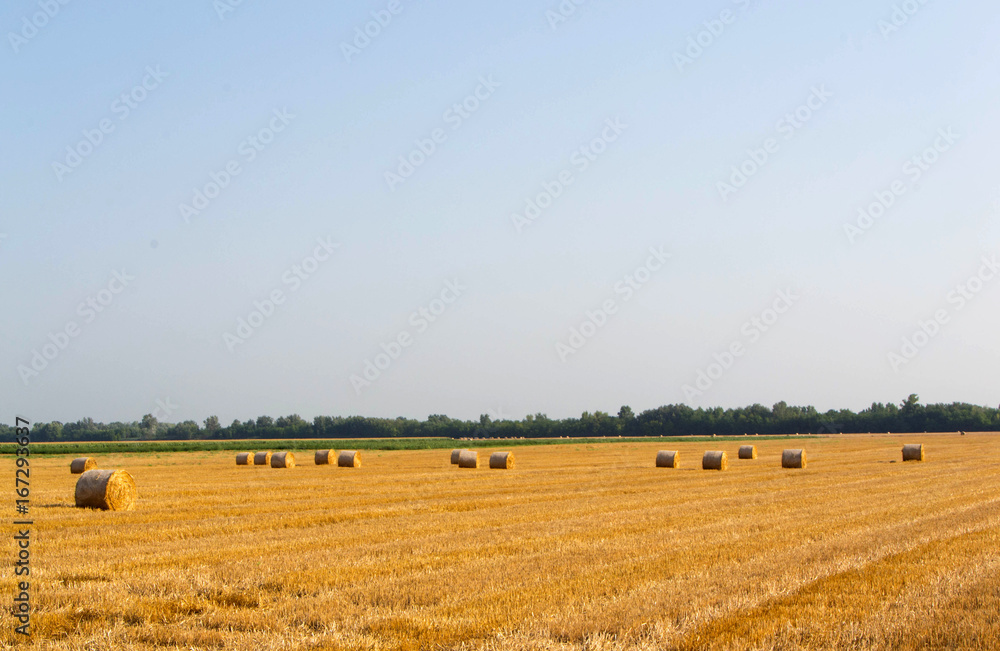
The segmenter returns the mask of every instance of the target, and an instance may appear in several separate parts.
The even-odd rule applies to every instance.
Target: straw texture
[[[351,467],[356,468],[361,467],[361,455],[359,451],[344,450],[339,453],[338,460],[338,467]]]
[[[97,468],[97,460],[91,457],[80,457],[74,459],[71,463],[71,474],[81,474],[87,471]]]
[[[76,507],[93,508],[105,510],[127,511],[134,508],[137,497],[137,489],[133,478],[128,472],[121,470],[99,470],[95,469],[83,473],[77,482],[75,492]]]
[[[492,469],[513,469],[515,463],[514,454],[511,452],[495,452],[491,454],[489,461],[489,467]]]
[[[782,454],[782,468],[804,469],[807,465],[807,456],[805,450],[801,449],[785,449]]]
[[[726,451],[708,451],[704,453],[703,460],[703,469],[708,470],[726,470],[728,466],[728,457]]]
[[[663,450],[658,452],[656,458],[656,467],[661,468],[679,468],[679,451],[667,451]]]

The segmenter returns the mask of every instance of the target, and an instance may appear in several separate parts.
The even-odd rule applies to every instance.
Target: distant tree
[[[151,414],[146,414],[141,418],[140,427],[144,436],[148,438],[155,438],[159,424],[157,419]]]
[[[188,440],[198,438],[201,431],[197,423],[192,420],[187,420],[172,426],[168,432],[168,438],[178,440]]]
[[[204,421],[205,425],[205,430],[209,437],[215,438],[221,429],[218,417],[214,415],[211,415]]]

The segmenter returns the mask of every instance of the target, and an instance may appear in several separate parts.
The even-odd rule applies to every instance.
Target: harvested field
[[[900,448],[913,436],[857,435],[803,440],[809,467],[789,473],[779,463],[788,441],[756,439],[759,463],[731,464],[725,473],[701,471],[704,443],[670,442],[687,462],[667,473],[650,463],[664,443],[613,443],[518,447],[516,472],[456,471],[439,451],[366,451],[365,465],[346,473],[306,464],[290,472],[250,472],[235,465],[230,451],[103,455],[102,464],[131,472],[141,496],[135,511],[109,512],[73,508],[76,477],[66,472],[70,457],[32,457],[32,578],[34,649],[459,649],[472,650],[837,649],[1000,648],[1000,435],[920,435],[934,453],[926,463],[901,463]],[[0,581],[0,599],[12,604],[12,580]],[[16,642],[10,624],[0,635],[5,646]],[[13,513],[13,491],[7,491],[5,509]]]

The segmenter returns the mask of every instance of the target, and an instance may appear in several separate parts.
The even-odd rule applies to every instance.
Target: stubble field
[[[236,467],[233,452],[101,455],[100,467],[128,469],[139,487],[139,507],[130,513],[75,509],[68,457],[33,456],[32,644],[35,649],[588,649],[1000,649],[1000,435],[849,436],[805,439],[533,446],[515,449],[516,470],[459,469],[450,465],[448,450],[365,452],[363,468],[316,467],[310,454],[296,453],[300,468]],[[6,535],[1,597],[6,609],[12,603],[14,546]],[[707,449],[727,449],[730,466],[726,472],[700,470],[701,453]],[[805,446],[810,462],[806,470],[781,470],[781,450]],[[926,463],[900,463],[903,442],[926,443]],[[680,449],[680,469],[653,468],[659,448]],[[735,450],[745,441],[758,445],[758,460],[737,460]],[[9,614],[0,639],[5,647],[17,643]],[[13,514],[12,489],[2,506]]]

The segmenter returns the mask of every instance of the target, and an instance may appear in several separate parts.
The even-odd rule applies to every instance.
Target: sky
[[[999,122],[1000,8],[984,1],[850,0],[834,3],[751,0],[685,1],[515,0],[495,4],[380,0],[346,3],[213,0],[102,5],[64,0],[14,0],[0,8],[0,145],[0,400],[6,419],[131,421],[151,412],[163,421],[330,415],[521,418],[538,412],[557,418],[681,403],[697,407],[787,404],[856,409],[918,393],[922,401],[998,405],[1000,204]]]

